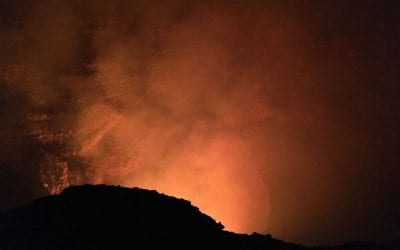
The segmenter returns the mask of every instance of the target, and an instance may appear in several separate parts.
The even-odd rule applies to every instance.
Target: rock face
[[[12,249],[14,245],[19,249],[78,249],[95,249],[104,248],[113,249],[128,246],[151,249],[159,245],[170,245],[175,247],[196,241],[202,242],[206,239],[214,238],[221,233],[223,226],[217,223],[210,217],[203,214],[195,207],[191,206],[190,202],[182,199],[177,199],[151,191],[136,188],[130,189],[112,186],[92,186],[87,185],[71,187],[65,190],[58,196],[50,196],[37,200],[31,204],[3,214],[0,218],[2,241],[0,249],[7,248]]]
[[[41,198],[26,206],[17,208],[0,215],[0,249],[289,249],[308,249],[302,246],[283,242],[264,235],[241,235],[223,231],[223,225],[216,222],[210,217],[202,213],[188,201],[171,197],[152,191],[135,188],[131,189],[113,186],[97,185],[85,185],[67,188],[60,195]],[[367,249],[350,247],[345,249]]]

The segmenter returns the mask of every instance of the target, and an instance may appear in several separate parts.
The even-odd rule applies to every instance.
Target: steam
[[[249,232],[264,229],[270,207],[267,188],[260,175],[261,165],[254,160],[259,156],[251,153],[263,146],[254,142],[256,134],[249,134],[256,123],[262,123],[272,118],[267,105],[257,91],[257,83],[247,82],[236,78],[241,72],[233,72],[231,52],[225,48],[225,35],[234,32],[235,26],[218,22],[216,29],[210,29],[213,20],[205,15],[204,10],[200,9],[197,12],[177,23],[172,24],[170,20],[183,13],[164,13],[163,18],[150,15],[151,20],[144,19],[143,23],[155,23],[153,27],[148,27],[139,37],[128,33],[123,38],[119,37],[120,30],[114,30],[115,23],[106,24],[94,40],[98,58],[93,64],[96,72],[93,77],[101,86],[108,103],[96,103],[98,112],[84,112],[80,120],[79,128],[90,128],[94,121],[105,119],[105,112],[111,117],[117,117],[103,123],[88,144],[83,145],[83,157],[90,158],[90,164],[96,173],[95,181],[154,188],[167,193],[189,199],[203,210],[224,223],[227,229],[242,232]],[[101,43],[105,40],[112,42],[105,49]],[[123,163],[116,159],[116,154],[124,159]],[[124,170],[115,170],[118,165]],[[127,25],[124,20],[121,26]]]
[[[378,235],[398,228],[398,219],[397,179],[399,138],[398,59],[398,39],[393,35],[398,28],[398,8],[389,3],[375,6],[374,2],[338,1],[315,3],[304,2],[216,1],[80,1],[43,0],[31,1],[0,1],[0,208],[11,207],[44,194],[57,193],[67,186],[85,183],[105,183],[149,188],[187,199],[224,224],[228,230],[239,232],[269,232],[282,239],[308,243],[337,242]]]
[[[24,89],[23,95],[28,98],[31,108],[25,116],[29,126],[27,133],[36,139],[41,149],[40,178],[43,185],[50,193],[57,193],[69,185],[85,183],[106,183],[151,188],[190,200],[204,211],[224,223],[228,230],[240,232],[264,231],[270,207],[268,189],[260,171],[263,166],[262,155],[258,154],[264,143],[258,139],[261,125],[270,121],[273,115],[263,94],[263,85],[260,80],[246,79],[245,68],[236,67],[235,47],[246,27],[238,27],[241,21],[228,11],[225,15],[220,7],[211,10],[212,5],[176,3],[167,7],[160,3],[132,3],[124,2],[95,4],[91,3],[46,1],[35,5],[19,31],[17,27],[8,32],[18,39],[17,46],[3,71],[2,78],[10,88]]]

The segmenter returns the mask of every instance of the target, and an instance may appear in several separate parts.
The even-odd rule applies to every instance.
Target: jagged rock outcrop
[[[157,192],[143,189],[101,185],[84,185],[67,188],[60,195],[48,196],[37,200],[28,205],[11,210],[0,215],[0,249],[145,249],[282,249],[293,250],[307,249],[306,247],[277,240],[268,235],[255,234],[251,235],[242,235],[229,232],[223,230],[223,225],[215,221],[210,217],[202,213],[188,201],[164,195]]]

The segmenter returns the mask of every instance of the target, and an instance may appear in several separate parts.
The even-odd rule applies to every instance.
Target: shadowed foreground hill
[[[265,235],[242,235],[223,231],[223,226],[201,212],[188,201],[171,197],[152,191],[135,188],[131,189],[113,186],[97,185],[73,186],[63,191],[60,195],[41,198],[28,205],[0,214],[0,249],[283,249],[292,250],[309,249],[302,246],[283,242]],[[383,245],[377,246],[365,244],[353,244],[334,248],[317,248],[321,249],[384,249]],[[398,249],[393,246],[386,246],[385,249]]]

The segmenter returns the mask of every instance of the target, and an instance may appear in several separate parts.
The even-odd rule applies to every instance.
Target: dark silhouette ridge
[[[0,214],[0,249],[285,249],[289,250],[312,249],[399,249],[394,245],[376,245],[364,243],[356,243],[333,247],[307,248],[297,244],[287,243],[273,238],[269,235],[254,234],[250,235],[232,233],[223,230],[223,225],[215,221],[210,217],[202,213],[188,201],[164,195],[157,192],[136,188],[126,188],[114,186],[98,185],[84,185],[67,188],[60,195],[44,197],[35,201],[28,205]]]

